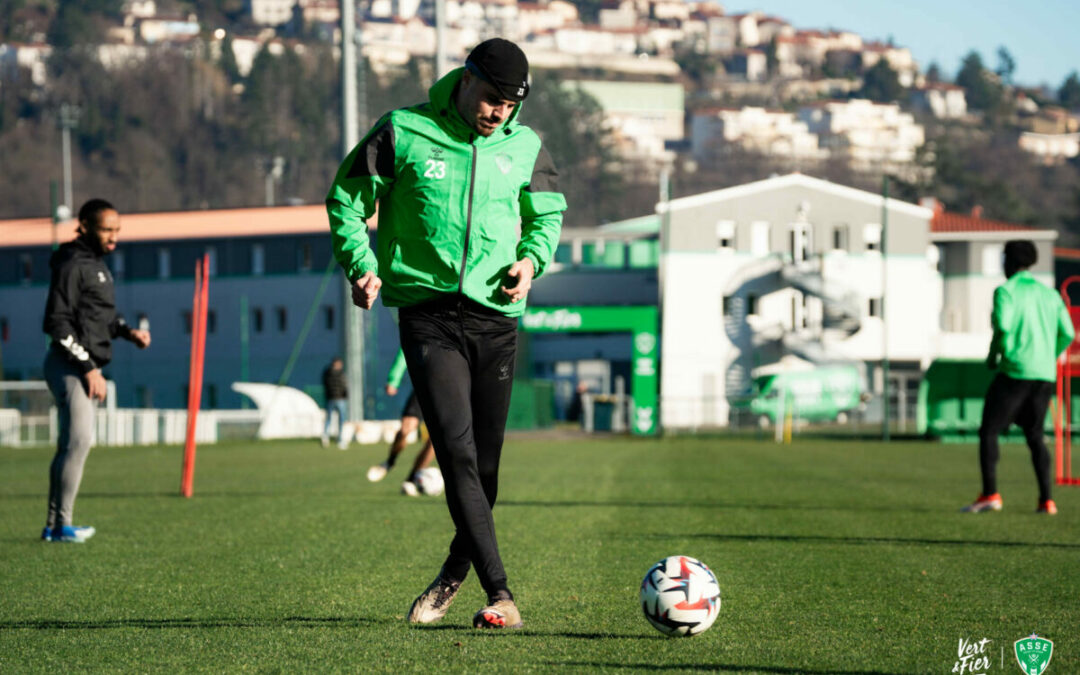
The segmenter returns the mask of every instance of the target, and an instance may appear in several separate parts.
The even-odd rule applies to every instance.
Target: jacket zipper
[[[471,142],[472,160],[470,170],[469,193],[467,205],[467,212],[465,238],[460,275],[459,276],[459,294],[464,295],[464,282],[466,270],[466,264],[468,256],[471,228],[471,223],[477,159],[477,149],[474,142]]]

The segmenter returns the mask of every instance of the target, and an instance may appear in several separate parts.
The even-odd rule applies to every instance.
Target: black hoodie
[[[103,367],[111,361],[111,339],[118,337],[130,338],[131,329],[116,311],[113,278],[101,255],[81,236],[60,246],[50,257],[51,279],[42,330],[52,338],[53,344],[84,372]]]

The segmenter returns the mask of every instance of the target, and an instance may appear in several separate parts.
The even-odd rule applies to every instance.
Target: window
[[[747,294],[746,299],[747,315],[756,315],[758,312],[758,296],[755,294]]]
[[[206,247],[205,252],[208,257],[208,276],[214,277],[218,275],[217,256],[216,247],[212,246]]]
[[[206,316],[206,333],[212,333],[216,331],[216,312],[213,310],[208,310]],[[185,329],[185,333],[190,334],[193,329],[193,313],[189,310],[182,311]],[[149,328],[149,322],[145,315],[140,314],[139,324],[140,330],[145,320],[145,325]]]
[[[833,250],[847,251],[849,244],[849,227],[845,224],[844,224],[834,226],[833,233],[833,239],[832,246]]]
[[[304,272],[312,271],[312,247],[310,243],[303,243],[298,251],[298,267],[299,271]]]
[[[870,298],[869,301],[868,315],[871,317],[876,317],[880,318],[882,316],[881,309],[881,298]]]
[[[283,306],[278,306],[275,310],[277,323],[277,327],[280,332],[283,332],[287,330],[287,309]]]
[[[326,330],[333,330],[335,326],[335,307],[326,304],[323,309]]]
[[[734,221],[719,221],[716,225],[716,235],[719,249],[733,249],[735,246],[735,227],[736,225]]]
[[[10,332],[9,322],[7,317],[0,317],[0,341],[7,342],[10,338]]]
[[[877,224],[869,224],[864,227],[864,238],[866,251],[881,251],[881,239],[882,235],[881,226]]]
[[[265,250],[263,244],[254,244],[251,249],[251,261],[252,275],[257,276],[265,275]]]
[[[168,248],[161,247],[157,249],[158,269],[158,279],[167,279],[171,277],[171,255]]]
[[[20,259],[21,281],[24,283],[29,283],[32,281],[33,267],[32,255],[28,253],[20,254]]]
[[[789,250],[792,260],[796,262],[804,261],[808,260],[811,252],[811,237],[810,226],[802,223],[797,223],[792,225],[789,234]]]
[[[252,315],[253,331],[260,334],[263,330],[263,324],[264,316],[262,308],[253,308]]]

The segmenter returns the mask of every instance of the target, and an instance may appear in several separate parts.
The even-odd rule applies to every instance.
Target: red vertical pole
[[[1063,463],[1064,441],[1064,420],[1066,419],[1064,391],[1064,387],[1068,358],[1068,349],[1066,354],[1059,358],[1057,365],[1057,375],[1056,390],[1057,404],[1054,418],[1055,434],[1056,481],[1059,485],[1063,482],[1064,472]]]
[[[1075,339],[1064,352],[1059,372],[1058,390],[1059,394],[1059,407],[1062,412],[1062,431],[1056,445],[1057,454],[1056,463],[1057,483],[1064,485],[1080,485],[1080,480],[1072,476],[1071,456],[1072,436],[1071,430],[1072,422],[1072,398],[1071,393],[1073,362],[1074,354],[1080,357],[1080,345]],[[1080,328],[1080,316],[1072,305],[1068,290],[1071,284],[1080,280],[1080,276],[1070,276],[1062,283],[1060,291],[1074,328]]]
[[[198,412],[201,405],[201,398],[208,298],[208,256],[204,255],[195,265],[195,287],[193,300],[191,361],[190,361],[187,429],[182,472],[181,495],[188,498],[192,496],[196,451],[196,433]]]
[[[1063,410],[1065,417],[1063,425],[1064,448],[1063,453],[1065,466],[1063,470],[1061,466],[1063,458],[1059,456],[1058,460],[1059,466],[1059,482],[1067,482],[1071,474],[1071,377],[1070,350],[1066,349],[1065,360],[1063,367],[1064,375],[1064,401]]]

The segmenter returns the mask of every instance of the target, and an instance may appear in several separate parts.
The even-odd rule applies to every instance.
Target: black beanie
[[[513,42],[500,38],[492,38],[481,43],[471,51],[466,61],[466,68],[496,88],[502,99],[521,102],[529,93],[528,75],[528,61],[522,50]]]

